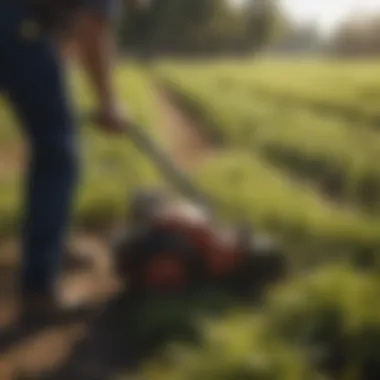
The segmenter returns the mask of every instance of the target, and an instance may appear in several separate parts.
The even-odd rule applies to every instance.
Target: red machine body
[[[222,283],[227,282],[233,279],[239,283],[247,283],[254,282],[254,272],[261,271],[260,266],[270,264],[272,272],[277,272],[275,277],[279,277],[284,271],[282,256],[271,246],[266,248],[266,253],[255,252],[251,239],[247,239],[239,230],[218,224],[213,215],[200,205],[182,200],[174,200],[164,196],[152,193],[139,194],[132,204],[130,223],[131,229],[116,246],[117,260],[117,266],[121,275],[129,280],[132,288],[147,292],[180,292],[203,283],[215,282]]]

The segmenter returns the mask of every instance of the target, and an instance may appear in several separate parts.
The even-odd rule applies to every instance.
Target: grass
[[[335,63],[318,63],[298,64],[294,62],[246,64],[226,62],[218,65],[166,65],[156,67],[155,74],[209,129],[210,135],[223,137],[224,151],[206,160],[193,175],[199,185],[219,201],[219,215],[229,221],[249,221],[255,228],[273,231],[284,243],[290,259],[298,267],[319,264],[308,276],[299,274],[269,293],[263,309],[241,308],[217,292],[191,298],[146,300],[135,313],[138,328],[134,332],[142,350],[151,345],[162,347],[168,340],[196,340],[197,345],[184,348],[176,345],[162,355],[159,349],[155,360],[145,367],[148,380],[174,379],[235,380],[239,379],[292,380],[378,379],[380,371],[377,365],[379,348],[379,312],[376,302],[380,293],[379,281],[373,267],[367,272],[339,260],[352,251],[361,253],[368,249],[380,250],[380,220],[376,209],[379,173],[377,166],[379,135],[369,124],[380,83],[377,79],[370,81],[377,64],[340,65]],[[94,228],[109,226],[123,217],[131,191],[139,186],[159,183],[160,179],[151,162],[127,139],[106,137],[87,121],[80,125],[82,149],[83,177],[75,211],[75,226]],[[123,98],[143,128],[162,145],[166,144],[157,127],[160,117],[149,77],[138,67],[131,64],[119,68],[117,85]],[[0,234],[14,234],[20,224],[22,168],[0,171]],[[3,148],[17,146],[20,138],[8,106],[2,102],[0,109],[0,143]],[[81,74],[74,71],[71,80],[79,109],[91,109],[94,100]],[[326,178],[339,178],[344,183],[336,203],[320,187]],[[368,198],[359,199],[360,186],[367,181],[373,186],[374,200],[366,209],[363,204]],[[331,376],[331,363],[342,357],[339,376]],[[332,110],[328,115],[312,104],[329,103]],[[335,78],[345,86],[329,91],[328,84]],[[288,90],[289,103],[281,101],[275,92]],[[350,117],[346,107],[361,115],[355,121],[347,122]],[[356,96],[360,92],[372,95],[368,104]],[[291,87],[295,77],[303,86]],[[314,352],[322,352],[322,359],[315,360]],[[339,262],[335,265],[324,265],[333,258]],[[256,90],[261,86],[269,89],[267,94]],[[369,367],[376,375],[371,377]]]
[[[219,201],[221,216],[230,220],[249,222],[256,229],[273,233],[282,240],[284,247],[288,248],[289,258],[294,258],[294,263],[298,267],[320,263],[338,256],[355,254],[368,249],[378,250],[380,246],[378,237],[379,219],[371,218],[351,210],[343,209],[318,197],[314,191],[299,184],[260,160],[244,154],[233,153],[210,159],[197,174],[202,187]]]
[[[359,122],[370,124],[378,124],[380,114],[379,107],[379,97],[378,62],[374,61],[353,62],[307,60],[303,61],[283,61],[264,60],[253,63],[249,60],[245,63],[222,62],[214,66],[210,71],[213,75],[223,79],[223,84],[231,89],[238,88],[245,91],[245,95],[270,99],[288,105],[297,105],[313,110],[317,113],[328,113],[336,114],[347,120],[355,119]],[[196,73],[202,73],[202,65],[186,64],[182,66]],[[169,65],[171,70],[173,65]]]
[[[221,75],[217,67],[211,70],[209,66],[165,65],[156,67],[157,77],[208,127],[218,128],[224,138],[225,146],[238,151],[243,150],[249,154],[232,153],[214,161],[199,174],[210,193],[222,199],[222,203],[231,205],[228,211],[236,217],[239,212],[261,227],[279,230],[285,235],[310,240],[345,242],[347,246],[369,244],[375,244],[378,225],[376,206],[379,200],[379,170],[374,157],[378,156],[379,134],[367,128],[350,128],[343,119],[315,114],[306,108],[288,108],[267,100],[252,100],[236,89],[223,88],[224,83],[220,81]],[[236,78],[242,72],[235,66]],[[334,195],[333,201],[329,198]]]
[[[151,361],[144,371],[148,380],[174,379],[189,380],[193,378],[226,380],[239,379],[292,380],[377,379],[379,372],[379,309],[376,302],[380,290],[378,277],[361,273],[351,267],[340,264],[326,266],[315,271],[312,276],[293,279],[286,284],[271,291],[263,308],[257,313],[236,309],[219,318],[206,319],[199,329],[202,342],[185,347],[178,343],[170,345],[161,357]]]
[[[317,114],[302,106],[285,106],[274,99],[267,99],[248,97],[242,89],[243,84],[239,82],[239,76],[244,74],[236,69],[236,86],[225,86],[222,73],[204,67],[203,71],[198,67],[164,67],[158,69],[158,76],[184,106],[204,122],[206,128],[210,126],[221,134],[226,145],[245,149],[258,153],[269,162],[284,169],[291,175],[318,185],[318,190],[340,201],[359,206],[371,213],[378,211],[380,196],[380,173],[376,160],[379,155],[380,136],[376,131],[345,120],[336,115],[332,116]]]
[[[229,63],[213,66],[192,64],[159,66],[155,71],[161,81],[189,111],[204,123],[205,127],[217,132],[223,137],[225,152],[208,160],[197,174],[198,182],[219,200],[221,214],[231,220],[247,219],[257,227],[277,232],[292,247],[288,257],[303,268],[309,262],[315,266],[307,275],[297,275],[269,293],[266,304],[260,312],[234,310],[217,321],[214,317],[199,330],[204,334],[201,344],[186,347],[175,345],[146,368],[147,379],[244,379],[289,380],[306,379],[320,380],[377,379],[380,372],[377,355],[379,342],[378,309],[375,305],[380,290],[376,270],[364,271],[358,266],[346,263],[345,256],[337,255],[341,242],[344,254],[355,249],[363,253],[369,247],[379,247],[378,233],[379,225],[377,205],[379,192],[377,163],[379,134],[370,124],[376,116],[380,82],[374,78],[375,64],[338,65],[334,63],[268,63],[258,65]],[[338,181],[338,190],[333,201],[322,184],[327,179]],[[331,89],[327,84],[337,79],[337,88]],[[320,264],[333,259],[337,264]],[[284,102],[279,95],[280,90],[288,101]]]

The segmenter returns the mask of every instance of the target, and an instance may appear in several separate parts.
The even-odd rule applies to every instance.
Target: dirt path
[[[16,380],[15,373],[28,374],[28,376],[36,376],[44,371],[51,370],[65,362],[74,346],[85,336],[88,326],[87,322],[79,321],[49,326],[31,333],[27,332],[13,341],[11,346],[0,352],[0,380]],[[86,302],[91,303],[102,303],[118,290],[119,285],[113,273],[109,259],[110,255],[105,245],[94,236],[80,234],[74,237],[72,244],[78,252],[78,263],[82,263],[82,268],[77,270],[74,269],[66,272],[61,281],[62,296],[67,302],[74,303]],[[0,247],[1,294],[0,299],[0,325],[4,326],[11,322],[15,305],[15,281],[18,265],[17,254],[18,250],[16,244],[8,243]]]
[[[203,160],[213,153],[214,148],[200,132],[199,125],[193,120],[188,117],[168,96],[163,89],[156,88],[156,95],[161,113],[160,119],[162,124],[160,126],[162,133],[168,138],[170,153],[172,157],[178,164],[183,169],[188,172],[197,168]]]
[[[119,317],[109,312],[100,326],[101,333],[97,332],[91,337],[89,324],[85,322],[78,322],[52,326],[29,336],[23,338],[0,354],[0,380],[10,380],[16,379],[12,374],[20,372],[27,374],[33,378],[39,379],[38,375],[47,372],[56,373],[46,378],[53,380],[101,380],[108,380],[108,376],[101,377],[100,373],[112,371],[106,364],[100,364],[107,356],[105,352],[120,349],[113,357],[125,352],[124,348],[116,343],[122,324],[127,323],[123,320],[118,322]],[[100,302],[105,301],[117,293],[120,284],[116,280],[109,260],[110,254],[103,242],[93,236],[80,235],[75,237],[73,245],[82,252],[89,252],[88,260],[90,264],[88,268],[66,276],[63,283],[64,294],[74,302],[82,300],[96,301]],[[168,142],[168,148],[171,155],[184,170],[190,171],[195,169],[199,163],[212,152],[212,147],[199,132],[196,125],[179,110],[166,95],[162,90],[157,88],[155,91],[161,112],[160,119],[162,124],[158,126],[160,132]],[[14,294],[14,281],[17,264],[16,256],[17,247],[11,244],[10,246],[0,246],[0,284],[3,294]],[[5,310],[11,309],[12,298],[0,297],[0,322]],[[77,354],[75,350],[82,344],[81,352]],[[111,344],[113,349],[101,346]],[[95,371],[99,377],[92,377]],[[100,368],[95,369],[97,361]],[[105,334],[114,338],[106,338]],[[65,368],[62,373],[61,368]]]

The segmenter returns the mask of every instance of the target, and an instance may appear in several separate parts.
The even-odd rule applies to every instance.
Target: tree
[[[246,1],[242,8],[232,7],[229,0],[151,0],[149,6],[142,8],[136,7],[133,2],[127,1],[120,31],[122,44],[129,49],[134,48],[141,48],[154,54],[163,52],[180,53],[198,53],[229,52],[239,50],[255,50],[270,40],[273,22],[276,18],[273,13],[275,9],[271,0],[262,0]]]
[[[360,18],[350,19],[346,20],[335,33],[329,45],[329,51],[337,55],[350,56],[372,56],[380,54],[380,15],[373,15]]]

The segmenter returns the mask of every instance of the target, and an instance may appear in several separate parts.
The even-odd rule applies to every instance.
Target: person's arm
[[[113,0],[86,0],[88,4],[83,8],[76,21],[76,26],[74,30],[74,36],[77,49],[78,57],[88,77],[96,98],[98,105],[97,115],[99,123],[108,128],[112,129],[116,129],[120,128],[120,124],[125,121],[124,117],[121,117],[116,89],[113,80],[116,56],[112,20],[111,14],[115,5]]]
[[[90,7],[87,8],[82,11],[78,18],[75,33],[76,44],[78,48],[78,56],[88,76],[98,101],[101,106],[114,105],[115,101],[115,92],[113,84],[113,79],[115,52],[112,27],[109,19],[106,14]]]

